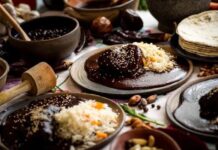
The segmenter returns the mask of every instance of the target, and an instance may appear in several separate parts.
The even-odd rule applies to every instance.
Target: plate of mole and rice
[[[114,45],[103,48],[97,49],[91,52],[87,53],[75,61],[71,69],[71,76],[74,81],[80,86],[84,88],[93,92],[104,94],[113,95],[118,95],[123,96],[135,94],[146,94],[155,92],[158,93],[164,93],[174,89],[180,86],[189,78],[193,71],[193,66],[192,62],[188,60],[181,57],[176,56],[172,49],[169,45],[165,44],[159,45],[155,45],[151,43],[140,43],[134,42],[134,43],[118,45]]]
[[[1,149],[26,150],[39,150],[37,149],[45,150],[49,149],[56,150],[82,150],[86,149],[91,150],[100,149],[106,145],[117,135],[124,125],[125,115],[119,105],[109,99],[97,95],[81,93],[60,93],[58,94],[49,94],[41,96],[25,98],[14,104],[7,106],[7,108],[1,108],[0,119],[0,130],[1,142],[0,147]]]

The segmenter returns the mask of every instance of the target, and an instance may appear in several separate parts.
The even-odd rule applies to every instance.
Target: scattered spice
[[[145,106],[143,109],[143,110],[145,113],[148,112],[149,109]]]
[[[156,106],[157,110],[160,110],[161,106],[159,105]]]
[[[149,118],[143,114],[141,113],[137,113],[136,110],[130,107],[126,104],[122,104],[120,105],[125,112],[129,115],[140,119],[148,123],[152,123],[157,125],[164,126],[164,124],[159,122],[155,120],[153,120]]]
[[[211,65],[205,65],[202,67],[200,67],[198,75],[198,77],[206,77],[212,75],[218,74],[218,64],[215,64]]]
[[[132,117],[131,119],[127,121],[127,125],[132,127],[133,129],[136,128],[141,128],[150,129],[154,128],[140,119],[135,117]]]
[[[154,108],[155,106],[155,105],[151,103],[154,103],[157,99],[157,95],[155,94],[156,95],[151,95],[146,98],[143,98],[139,95],[135,95],[130,98],[128,102],[128,105],[132,107],[133,107],[137,106],[139,109],[144,111],[144,113],[147,113],[149,110],[147,106],[148,104],[152,104],[151,107]],[[160,108],[160,106],[157,106],[157,110],[161,109]]]
[[[148,103],[146,99],[144,97],[143,99],[142,97],[141,102],[140,104],[144,106],[147,106]]]
[[[154,103],[157,99],[157,95],[155,94],[156,95],[152,95],[147,98],[148,105],[149,104]]]
[[[141,100],[142,99],[140,95],[135,95],[133,96],[129,99],[128,104],[130,106],[135,106],[139,104]]]

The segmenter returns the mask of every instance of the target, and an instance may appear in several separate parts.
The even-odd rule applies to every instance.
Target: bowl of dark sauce
[[[53,62],[58,61],[66,57],[71,55],[71,53],[75,50],[79,43],[80,37],[80,29],[79,22],[75,19],[70,17],[60,16],[44,16],[46,17],[41,17],[22,23],[21,26],[25,31],[28,35],[32,41],[25,41],[20,37],[19,33],[12,28],[10,32],[9,31],[9,36],[8,43],[14,53],[19,53],[25,58],[32,61],[40,61]]]

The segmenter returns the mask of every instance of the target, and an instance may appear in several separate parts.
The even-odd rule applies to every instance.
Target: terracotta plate
[[[117,113],[118,115],[118,127],[115,129],[117,130],[105,139],[101,141],[94,146],[88,149],[90,150],[94,150],[99,149],[103,147],[107,144],[119,133],[123,126],[125,121],[125,114],[120,106],[116,103],[111,100],[104,97],[99,96],[91,94],[81,93],[66,93],[68,94],[86,99],[90,99],[105,103],[107,103],[109,107],[111,107],[113,111]],[[36,97],[28,97],[23,99],[17,100],[19,101],[5,108],[2,107],[0,110],[0,125],[2,126],[7,118],[7,116],[13,112],[26,106],[32,102],[34,102],[38,100],[50,97],[57,95],[61,95],[59,94],[49,94],[45,95]],[[0,142],[0,149],[4,149],[4,145]],[[74,101],[75,105],[78,104],[78,101]],[[0,131],[0,135],[1,133],[3,131]],[[60,93],[63,94],[67,94],[65,93]]]
[[[186,86],[180,91],[179,91],[169,98],[166,105],[166,110],[169,117],[171,121],[180,127],[188,131],[201,136],[207,137],[214,138],[218,139],[218,126],[216,125],[211,125],[208,120],[203,119],[199,116],[200,112],[199,111],[200,108],[199,103],[199,99],[204,95],[210,91],[210,90],[218,85],[218,75],[208,77],[196,80]]]
[[[103,51],[111,47],[111,45],[110,47],[101,48],[91,52],[87,53],[81,57],[76,61],[72,67],[70,72],[73,79],[77,84],[86,89],[95,92],[105,94],[114,95],[118,95],[122,96],[123,95],[142,94],[146,94],[154,92],[159,93],[164,93],[168,91],[172,90],[178,87],[186,81],[190,76],[193,71],[193,66],[192,62],[185,59],[181,59],[182,64],[186,64],[185,66],[185,70],[180,69],[180,74],[176,73],[176,70],[171,71],[168,77],[168,74],[163,74],[163,75],[152,73],[154,72],[146,73],[146,74],[143,80],[148,82],[144,82],[145,84],[146,85],[142,88],[130,89],[118,89],[101,84],[92,81],[87,78],[87,74],[84,68],[86,60],[90,58],[90,57]],[[140,78],[138,81],[134,80],[130,81],[125,81],[128,85],[130,82],[136,86],[140,85]],[[114,45],[113,47],[119,45]],[[173,78],[173,82],[171,78]]]

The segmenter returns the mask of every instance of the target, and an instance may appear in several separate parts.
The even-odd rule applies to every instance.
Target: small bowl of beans
[[[6,82],[8,71],[9,73],[9,66],[7,62],[3,59],[0,57],[0,91],[2,89]]]
[[[138,129],[131,130],[124,133],[114,140],[111,147],[111,150],[116,150],[114,149],[121,150],[139,150],[137,149],[144,150],[181,150],[177,143],[169,136],[163,132],[153,129],[151,130],[142,128],[138,128]]]
[[[22,39],[15,29],[12,28],[9,33],[9,37],[8,41],[9,45],[14,52],[15,53],[19,52],[23,56],[28,59],[32,61],[37,60],[35,61],[40,61],[55,62],[60,60],[72,54],[78,45],[80,40],[80,34],[81,34],[79,22],[75,19],[71,17],[63,16],[44,16],[22,23],[21,26],[28,35],[32,41],[26,41]]]

